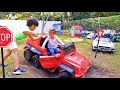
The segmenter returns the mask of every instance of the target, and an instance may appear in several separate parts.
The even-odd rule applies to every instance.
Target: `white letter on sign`
[[[9,37],[10,39],[10,34],[6,34],[6,38],[7,42]]]
[[[5,34],[1,34],[1,40],[4,41],[5,41]]]

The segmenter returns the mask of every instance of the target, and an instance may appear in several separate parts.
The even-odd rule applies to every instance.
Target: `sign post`
[[[98,49],[100,39],[104,32],[104,30],[97,30],[98,36],[98,40],[97,47],[95,55],[95,59],[96,58]]]
[[[5,75],[4,64],[3,52],[3,48],[1,48],[1,52],[2,62],[2,66],[3,78],[5,78]]]
[[[13,40],[13,34],[8,28],[4,26],[0,26],[0,45],[1,51],[1,55],[2,59],[1,57],[2,61],[2,66],[3,78],[5,78],[5,74],[4,63],[3,50],[3,48],[8,46],[10,43],[11,45],[11,43]]]

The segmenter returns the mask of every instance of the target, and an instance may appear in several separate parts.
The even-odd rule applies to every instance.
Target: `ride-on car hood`
[[[69,63],[73,66],[77,66],[79,68],[82,66],[86,65],[87,62],[88,64],[88,58],[86,58],[86,57],[82,55],[77,52],[73,52],[65,56],[64,61],[65,59],[65,62]]]

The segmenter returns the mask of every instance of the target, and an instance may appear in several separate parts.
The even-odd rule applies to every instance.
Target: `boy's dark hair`
[[[38,26],[39,24],[37,20],[33,18],[31,18],[27,20],[27,26],[32,26],[33,25]]]

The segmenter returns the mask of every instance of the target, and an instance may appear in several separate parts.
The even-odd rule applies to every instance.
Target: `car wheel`
[[[27,61],[31,61],[31,59],[33,55],[33,53],[28,49],[27,48],[24,52],[24,57]]]
[[[111,51],[110,54],[114,54],[114,51]]]
[[[92,51],[96,51],[95,50],[92,45]]]
[[[36,67],[42,66],[40,64],[39,58],[39,55],[34,55],[32,58],[32,64]]]
[[[71,74],[69,72],[65,71],[59,73],[59,78],[71,78]]]

